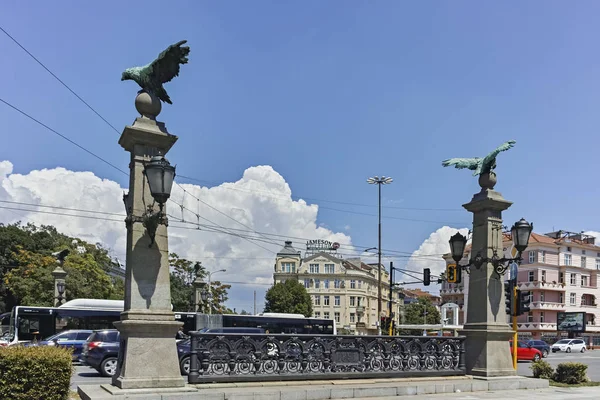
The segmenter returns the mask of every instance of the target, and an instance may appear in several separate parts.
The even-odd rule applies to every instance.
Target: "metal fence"
[[[303,335],[226,334],[202,334],[191,331],[191,350],[189,383],[302,380],[356,378],[446,376],[465,375],[464,352],[464,337],[379,336]]]

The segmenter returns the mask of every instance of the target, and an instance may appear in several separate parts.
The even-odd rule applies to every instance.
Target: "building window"
[[[315,306],[320,306],[321,302],[320,299],[321,299],[320,295],[316,295],[315,297],[314,295],[314,302]]]
[[[586,295],[582,295],[581,298],[581,305],[583,306],[587,305],[587,297]]]
[[[564,297],[563,293],[560,293],[559,296],[559,302],[560,304],[564,304]]]
[[[328,312],[324,312],[324,319],[330,319],[330,313]]]
[[[310,264],[310,273],[317,274],[315,273],[319,273],[319,264]]]
[[[329,289],[330,285],[329,286],[330,282],[329,279],[325,279],[324,282],[324,287],[325,289]]]
[[[576,285],[576,276],[578,276],[574,273],[571,273],[570,276],[570,284],[572,285]]]
[[[527,322],[533,322],[533,313],[531,312],[529,312],[527,316]]]
[[[356,287],[356,280],[350,280],[350,287],[351,289],[355,289]]]
[[[528,274],[528,280],[529,282],[533,282],[535,277],[534,275],[534,271],[529,271]]]
[[[360,280],[358,280],[358,289],[361,289],[362,287],[362,281]]]
[[[586,250],[582,250],[582,254],[585,255],[586,254]]]
[[[305,288],[309,288],[310,286],[310,280],[308,279],[304,279],[304,286]]]
[[[541,263],[546,263],[546,251],[544,250],[542,251],[541,252]]]
[[[335,279],[334,282],[334,288],[340,288],[341,286],[341,280]]]
[[[588,286],[589,277],[587,276],[582,275],[581,278],[581,286]]]
[[[340,314],[339,312],[335,312],[334,314],[335,322],[338,323],[340,322]]]
[[[572,305],[576,305],[576,295],[575,293],[571,293],[570,296],[570,304]]]
[[[529,259],[529,263],[534,263],[535,261],[535,252],[533,251],[529,251],[528,253]]]
[[[547,271],[543,270],[541,272],[541,278],[542,282],[546,282],[546,272]]]
[[[572,259],[571,254],[565,254],[564,257],[564,262],[566,266],[571,266],[572,264]]]
[[[355,306],[355,298],[356,300],[355,296],[350,296],[350,306],[353,307]]]
[[[296,267],[294,262],[286,262],[282,263],[282,272],[291,273],[295,273],[296,271]]]
[[[340,296],[334,296],[334,306],[335,306],[339,307],[340,305]]]
[[[543,302],[545,301],[545,293],[546,292],[542,291],[540,293],[540,301]]]
[[[350,313],[350,322],[353,323],[355,322],[355,313]]]
[[[324,304],[325,306],[329,306],[330,304],[330,296],[324,296]]]
[[[586,257],[582,256],[581,259],[581,266],[582,268],[586,268],[586,264],[587,260]]]
[[[559,272],[559,283],[564,283],[564,274],[563,272]]]
[[[598,270],[600,270],[600,259],[596,259],[595,262],[597,271]]]
[[[327,274],[333,274],[334,272],[334,264],[325,264],[324,266],[326,275]]]
[[[544,323],[544,312],[540,312],[540,323]]]
[[[320,318],[321,314],[320,312],[315,312],[314,314],[315,318]]]
[[[315,288],[318,289],[320,288],[320,279],[316,279],[314,280],[315,284]]]

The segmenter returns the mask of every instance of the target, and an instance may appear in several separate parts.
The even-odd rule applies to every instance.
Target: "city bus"
[[[299,314],[269,313],[262,313],[257,315],[245,315],[229,314],[217,315],[197,314],[196,319],[197,330],[201,332],[208,332],[212,329],[225,328],[262,328],[266,333],[277,334],[302,334],[325,335],[333,335],[337,334],[335,322],[331,319],[312,318]]]
[[[120,315],[124,308],[124,302],[120,300],[82,299],[74,299],[58,307],[41,307],[15,306],[10,314],[10,320],[7,333],[0,340],[0,345],[10,345],[37,340],[41,340],[64,330],[77,329],[84,329],[93,330],[114,328],[113,322],[120,320]],[[183,332],[195,330],[195,313],[175,313],[175,318],[184,323]]]

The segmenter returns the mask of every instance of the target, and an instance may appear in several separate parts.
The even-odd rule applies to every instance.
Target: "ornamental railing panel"
[[[388,336],[314,335],[217,334],[203,334],[191,331],[189,383],[301,380],[355,378],[449,376],[465,375],[464,352],[464,337]]]

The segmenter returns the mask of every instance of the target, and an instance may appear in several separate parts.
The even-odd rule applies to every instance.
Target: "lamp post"
[[[381,302],[381,186],[387,184],[391,184],[394,180],[390,177],[386,177],[384,176],[380,177],[376,176],[367,179],[367,183],[372,184],[378,184],[378,286],[377,317],[378,315],[377,322],[381,316],[381,311],[382,307]],[[381,326],[378,326],[378,334],[381,335]]]
[[[212,299],[212,291],[211,280],[212,274],[220,272],[226,272],[226,269],[220,269],[222,270],[211,271],[213,272],[208,272],[208,292],[203,292],[202,297],[204,302],[208,299],[210,299],[208,314],[211,315],[212,313],[212,303],[211,305]]]
[[[69,248],[58,252],[53,253],[57,260],[58,266],[52,271],[52,275],[54,279],[54,307],[58,307],[62,304],[65,297],[64,295],[66,290],[66,282],[67,272],[63,269],[64,261],[66,257],[69,253]]]

